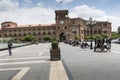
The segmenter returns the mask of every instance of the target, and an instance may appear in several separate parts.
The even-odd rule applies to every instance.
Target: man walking
[[[11,41],[8,41],[8,45],[9,55],[10,57],[12,55],[11,48],[12,50],[12,45]]]

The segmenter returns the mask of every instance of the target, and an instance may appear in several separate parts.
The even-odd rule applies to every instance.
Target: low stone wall
[[[27,44],[26,44],[15,46],[12,47],[15,48],[26,46],[31,45],[34,43],[29,43]],[[7,48],[1,48],[0,51],[7,50],[9,48],[5,47]]]

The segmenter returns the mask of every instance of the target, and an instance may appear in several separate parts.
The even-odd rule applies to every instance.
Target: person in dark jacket
[[[8,44],[9,56],[13,55],[12,54],[11,50],[13,45],[12,45],[11,41],[8,41]]]

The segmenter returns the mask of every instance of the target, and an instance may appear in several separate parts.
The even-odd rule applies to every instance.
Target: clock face
[[[64,24],[64,21],[62,20],[61,19],[60,24]]]

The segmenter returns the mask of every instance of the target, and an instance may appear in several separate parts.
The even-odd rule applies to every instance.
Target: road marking
[[[7,53],[0,53],[0,56],[3,56],[7,54],[9,55],[9,53],[5,52]]]
[[[42,63],[46,63],[50,61],[27,61],[25,62],[18,62],[6,63],[0,63],[0,65],[9,65],[22,64],[31,64]]]
[[[63,65],[61,60],[59,61],[51,61],[50,71],[50,75],[49,80],[69,80]]]
[[[13,70],[19,70],[23,68],[10,68],[8,69],[0,69],[0,71],[4,71]]]
[[[24,67],[26,68],[22,68],[22,70],[18,73],[17,73],[15,77],[12,78],[12,80],[21,80],[22,77],[27,73],[30,68],[31,67]]]
[[[4,69],[0,69],[0,71],[4,71],[13,70],[22,70],[20,71],[10,80],[21,80],[21,79],[27,72],[30,68],[31,67],[24,67],[20,68],[14,68]]]
[[[4,59],[0,59],[0,61],[13,60],[21,60],[34,59],[38,59],[45,58],[49,58],[49,56],[44,56],[40,57],[32,57],[20,58],[16,58]]]

